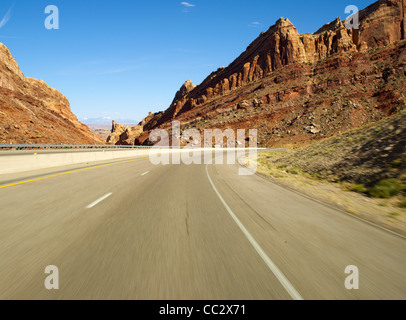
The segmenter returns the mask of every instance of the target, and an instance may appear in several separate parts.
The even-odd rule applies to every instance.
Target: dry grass
[[[351,191],[352,183],[344,182],[340,182],[336,183],[323,180],[316,176],[302,171],[300,168],[290,168],[286,166],[281,166],[277,160],[287,156],[290,151],[285,152],[273,152],[263,153],[258,155],[258,165],[257,172],[269,177],[273,181],[286,187],[311,197],[317,200],[339,209],[347,213],[367,220],[404,235],[406,235],[406,209],[401,207],[405,204],[405,199],[401,196],[394,197],[390,199],[375,199],[359,193]]]

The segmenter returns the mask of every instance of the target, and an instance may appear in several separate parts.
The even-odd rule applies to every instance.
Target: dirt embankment
[[[349,131],[336,137],[314,143],[302,149],[282,152],[267,152],[259,155],[258,164],[258,171],[276,182],[354,215],[358,216],[406,236],[406,111],[402,111],[394,116],[363,128]]]
[[[398,179],[406,182],[406,110],[396,115],[362,129],[353,130],[333,138],[318,142],[310,146],[279,158],[276,163],[290,167],[297,167],[305,172],[320,178],[334,182],[343,181],[370,186],[384,179]]]

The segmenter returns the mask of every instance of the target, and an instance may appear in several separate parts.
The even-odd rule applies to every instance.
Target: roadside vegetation
[[[402,111],[392,117],[379,122],[374,125],[347,132],[339,136],[315,143],[302,149],[263,153],[258,156],[259,172],[267,175],[281,183],[305,193],[320,200],[339,207],[349,213],[361,216],[397,230],[402,229],[406,232],[406,112]]]

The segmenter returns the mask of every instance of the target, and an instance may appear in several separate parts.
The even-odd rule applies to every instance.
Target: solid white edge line
[[[286,277],[268,256],[265,252],[249,232],[234,213],[225,201],[215,186],[209,174],[208,169],[208,165],[206,165],[206,173],[210,183],[213,189],[228,212],[244,234],[254,248],[261,257],[268,267],[273,273],[285,289],[294,300],[303,300],[302,296],[298,292],[289,281]]]
[[[112,195],[112,193],[109,193],[105,195],[94,202],[87,206],[87,209],[90,209],[94,207],[98,204],[106,199]]]
[[[140,175],[143,176],[144,176],[150,172],[151,171],[148,171],[146,172],[142,174]]]

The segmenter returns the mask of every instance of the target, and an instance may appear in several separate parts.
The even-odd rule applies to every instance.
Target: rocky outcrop
[[[138,125],[141,125],[142,126],[144,131],[148,131],[155,127],[163,115],[163,112],[154,113],[150,112],[148,116],[142,120],[142,122]]]
[[[371,49],[380,48],[404,39],[404,0],[380,0],[360,12],[360,30],[350,30],[346,28],[344,22],[339,19],[327,24],[313,34],[300,34],[289,19],[281,18],[268,31],[264,32],[232,63],[227,68],[223,67],[211,73],[197,88],[188,81],[177,93],[173,102],[157,122],[157,126],[161,126],[189,111],[198,109],[209,101],[248,84],[266,77],[288,65],[308,63],[315,64],[332,55],[350,52],[356,53]]]
[[[88,127],[78,121],[77,117],[71,112],[69,100],[58,91],[48,86],[45,82],[30,78],[26,78],[21,71],[17,63],[6,46],[0,43],[0,143],[5,144],[30,144],[34,143],[47,144],[103,144],[104,142],[90,131]]]
[[[141,121],[137,126],[133,128],[132,132],[127,133],[123,132],[119,139],[115,144],[118,145],[129,145],[127,144],[141,145],[148,139],[150,130],[155,127],[156,127],[157,123],[161,118],[164,112],[154,113],[150,112],[148,116]]]
[[[122,124],[117,123],[113,121],[111,133],[107,139],[107,143],[109,144],[118,145],[133,145],[136,137],[143,133],[143,126],[139,125],[131,127],[132,126],[126,126]]]
[[[193,90],[197,87],[189,80],[187,80],[175,95],[175,97],[169,108],[162,116],[157,122],[162,123],[170,120],[175,118],[185,105],[187,102],[191,105],[195,105],[193,99],[189,99],[189,96]]]
[[[405,36],[404,31],[405,23],[404,19],[405,15],[405,0],[380,0],[360,12],[360,24],[359,35],[353,39],[358,46],[362,43],[366,43],[369,48],[374,48],[386,46],[395,43],[396,41],[405,40]]]
[[[172,104],[174,104],[177,102],[182,100],[187,97],[187,96],[196,86],[190,81],[192,80],[187,80],[182,86],[178,92],[177,92],[173,101]]]
[[[126,126],[122,124],[117,123],[113,120],[112,124],[112,128],[111,133],[108,137],[106,141],[108,144],[112,144],[115,145],[120,139],[120,137],[124,132],[126,130]]]
[[[156,125],[157,121],[159,120],[163,113],[152,113],[150,112],[148,116],[141,121],[138,125],[133,127],[120,124],[114,121],[113,122],[111,133],[107,139],[107,144],[122,145],[133,145],[135,140],[143,134],[144,132],[149,130]]]

